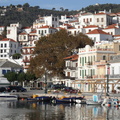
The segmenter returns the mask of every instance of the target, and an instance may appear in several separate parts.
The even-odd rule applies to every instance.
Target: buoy
[[[110,105],[112,104],[108,103],[108,107],[112,106]]]
[[[23,101],[24,99],[25,98],[20,99]]]

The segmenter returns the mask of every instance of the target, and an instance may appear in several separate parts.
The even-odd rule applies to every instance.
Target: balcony
[[[112,75],[109,75],[109,78],[119,78],[120,80],[120,74],[116,74]]]
[[[68,66],[66,67],[65,68],[65,69],[76,70],[77,70],[77,67],[72,67]]]
[[[75,77],[65,76],[64,79],[76,80],[78,78]]]

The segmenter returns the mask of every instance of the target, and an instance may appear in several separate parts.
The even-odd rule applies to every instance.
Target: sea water
[[[95,106],[95,105],[69,104],[55,104],[49,103],[33,102],[29,102],[25,100],[23,101],[0,101],[0,120],[120,120],[120,116],[119,115],[120,111],[119,107],[103,107],[99,105]]]

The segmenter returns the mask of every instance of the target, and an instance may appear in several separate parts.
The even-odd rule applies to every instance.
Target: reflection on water
[[[52,104],[45,104],[37,102],[35,103],[24,101],[15,101],[17,102],[10,101],[12,102],[0,102],[0,120],[120,120],[120,116],[119,115],[120,111],[119,107],[113,107],[107,108],[109,107],[93,106],[89,105],[73,104],[74,105],[68,104],[56,104],[58,105]]]

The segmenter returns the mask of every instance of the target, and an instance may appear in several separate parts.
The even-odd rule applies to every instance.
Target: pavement
[[[81,96],[85,96],[85,98],[92,98],[92,95],[95,94],[102,94],[100,93],[86,93],[88,92],[84,93],[68,93],[58,92],[60,93],[53,92],[49,92],[46,94],[44,90],[29,90],[26,92],[16,92],[12,94],[16,94],[21,98],[26,98],[34,96],[32,95],[46,96],[60,97],[63,96],[69,97],[72,96],[70,97],[77,96],[75,97]],[[115,93],[117,94],[113,93],[109,93],[109,96],[112,97],[118,97],[116,98],[120,99],[120,93]],[[101,96],[105,97],[107,95],[104,94]]]

